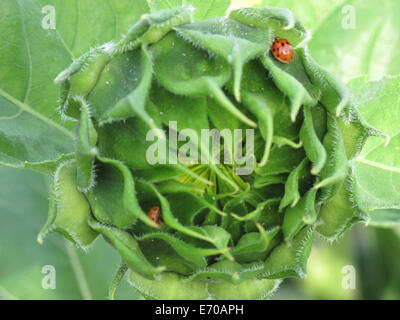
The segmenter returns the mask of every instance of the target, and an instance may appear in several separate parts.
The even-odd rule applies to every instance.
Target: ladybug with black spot
[[[161,210],[160,206],[154,206],[149,210],[147,215],[150,220],[159,225],[162,226],[163,224],[161,217]]]
[[[293,47],[288,40],[280,38],[276,38],[278,39],[275,39],[270,48],[270,50],[273,56],[279,61],[283,63],[290,63],[293,58],[294,54],[294,50]]]

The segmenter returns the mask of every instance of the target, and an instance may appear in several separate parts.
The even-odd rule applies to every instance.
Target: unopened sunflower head
[[[347,192],[348,160],[354,157],[367,136],[378,132],[366,124],[351,103],[348,90],[336,77],[318,65],[310,56],[306,45],[310,35],[290,10],[267,7],[232,10],[228,16],[193,22],[193,7],[181,7],[144,15],[123,38],[93,49],[79,58],[55,79],[61,86],[61,111],[65,118],[76,122],[76,147],[75,158],[61,164],[55,173],[48,222],[39,236],[40,241],[51,231],[56,230],[81,247],[88,247],[100,233],[120,253],[123,263],[116,279],[128,268],[131,284],[147,298],[203,299],[266,298],[276,289],[282,279],[292,276],[304,277],[315,231],[332,240],[358,219],[335,211],[346,201],[351,205]]]

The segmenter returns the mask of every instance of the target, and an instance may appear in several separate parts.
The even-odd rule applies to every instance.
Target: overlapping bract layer
[[[309,55],[306,45],[309,34],[290,11],[268,7],[233,10],[228,18],[217,18],[191,23],[192,8],[181,7],[143,16],[119,42],[105,44],[86,53],[57,77],[56,82],[61,83],[61,111],[66,119],[76,119],[76,158],[60,166],[55,175],[49,219],[39,237],[40,241],[50,230],[57,230],[80,246],[90,245],[97,233],[102,235],[120,252],[123,262],[121,272],[129,267],[131,284],[147,298],[195,298],[266,298],[277,288],[281,279],[291,276],[305,277],[306,265],[316,228],[323,236],[334,238],[360,217],[353,213],[338,216],[330,207],[331,203],[350,202],[345,180],[348,173],[348,160],[353,157],[366,137],[377,132],[366,124],[351,104],[348,90],[338,79],[315,63]],[[205,165],[168,164],[152,165],[145,158],[151,143],[146,138],[149,129],[156,129],[158,141],[168,141],[188,127],[199,134],[202,129],[255,129],[255,171],[249,176],[237,176],[238,164],[224,165],[212,163]],[[275,37],[286,37],[296,49],[291,64],[283,64],[275,60],[269,52],[270,45]],[[161,207],[163,226],[150,220],[145,213],[156,204]],[[198,148],[203,157],[213,160],[209,150],[199,142]],[[177,121],[177,133],[166,132],[171,121]]]

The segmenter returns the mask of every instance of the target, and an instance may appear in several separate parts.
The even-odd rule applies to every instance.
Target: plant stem
[[[68,240],[64,240],[65,248],[73,269],[81,294],[84,300],[93,300],[93,299],[86,277],[75,248],[73,246]]]

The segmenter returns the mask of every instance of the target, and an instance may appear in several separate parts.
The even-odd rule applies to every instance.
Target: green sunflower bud
[[[193,8],[180,7],[144,15],[120,41],[107,43],[86,53],[58,76],[56,82],[61,83],[61,110],[66,116],[77,120],[75,159],[60,165],[54,177],[49,220],[39,237],[40,241],[52,230],[59,231],[80,246],[87,246],[100,234],[119,252],[123,261],[110,290],[111,298],[124,273],[129,270],[129,281],[144,297],[152,299],[264,299],[275,291],[283,279],[293,276],[304,278],[315,232],[333,240],[363,216],[355,214],[346,182],[349,175],[349,160],[353,159],[368,135],[382,135],[365,122],[352,104],[347,86],[312,60],[307,48],[309,34],[290,10],[265,7],[233,10],[228,16],[192,22]],[[294,53],[283,63],[270,48],[277,39],[284,39]],[[204,137],[204,131],[212,134]]]

